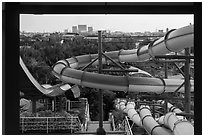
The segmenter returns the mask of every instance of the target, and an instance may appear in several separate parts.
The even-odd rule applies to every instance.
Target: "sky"
[[[62,32],[66,29],[68,29],[71,33],[72,29],[72,26],[83,25],[87,25],[87,27],[93,27],[94,31],[103,30],[117,31],[128,32],[142,32],[147,31],[154,32],[163,29],[165,32],[166,28],[173,29],[178,29],[178,28],[186,26],[190,24],[194,24],[194,19],[193,14],[113,14],[106,14],[108,15],[102,14],[96,14],[92,15],[84,14],[73,14],[65,15],[67,14],[62,15],[58,14],[45,14],[41,15],[27,14],[21,14],[20,17],[20,31],[33,32]]]

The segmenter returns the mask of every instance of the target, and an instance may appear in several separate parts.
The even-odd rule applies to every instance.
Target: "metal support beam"
[[[114,64],[124,70],[126,69],[118,63],[116,62],[108,56],[106,54],[102,53],[103,55],[104,56],[114,63]]]
[[[96,132],[98,136],[99,135],[105,135],[106,133],[104,129],[103,128],[103,93],[101,89],[98,89],[99,93],[98,92],[99,102],[99,127]],[[103,53],[102,48],[102,38],[101,31],[98,31],[98,57],[99,63],[98,72],[100,75],[103,66],[102,65],[102,51]]]
[[[95,62],[98,58],[97,56],[95,59],[85,66],[81,69],[83,71]]]
[[[185,80],[174,92],[175,95],[181,87],[184,86],[185,82]]]
[[[105,72],[138,72],[138,70],[136,69],[124,69],[126,70],[117,69],[113,70],[109,69],[103,69],[100,71]],[[91,69],[93,68],[89,69],[86,70],[90,71],[97,71],[97,69]]]
[[[168,59],[164,60],[154,59],[155,60],[151,61],[148,62],[152,62],[155,61],[153,62],[160,63],[168,63],[181,62],[185,62],[185,59],[178,59],[166,60]]]
[[[154,57],[157,59],[161,58],[168,59],[194,59],[194,56],[190,56],[187,54],[188,55],[183,56],[185,55],[160,55]]]
[[[34,98],[36,97],[32,98],[32,112],[36,117],[36,98]]]
[[[165,77],[167,80],[168,76],[168,63],[166,62],[164,63],[165,67]]]
[[[186,113],[190,113],[190,103],[191,99],[190,95],[191,97],[190,92],[190,58],[186,58],[185,66],[184,70],[185,76],[185,111]],[[188,56],[189,56],[189,48],[186,48],[185,51],[185,55]],[[186,118],[189,119],[189,117]]]
[[[165,100],[164,105],[164,112],[165,114],[168,113],[169,110],[168,109],[167,100],[165,98],[164,102]]]
[[[184,73],[174,61],[174,64],[179,71],[183,76],[184,78],[185,76],[185,74]]]

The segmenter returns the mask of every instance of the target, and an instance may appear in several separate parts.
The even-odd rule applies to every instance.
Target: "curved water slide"
[[[176,113],[180,113],[183,111],[178,108],[172,105],[171,103],[167,102],[167,108],[169,112],[162,116],[158,118],[157,122],[161,125],[163,125],[168,128],[172,131],[174,135],[194,135],[194,129],[193,124],[188,121],[187,120],[184,116],[177,116]],[[164,100],[160,100],[157,102],[161,104],[164,105]]]
[[[167,102],[167,108],[169,112],[180,113],[183,111],[178,108],[172,105],[171,103]],[[165,103],[165,101],[163,100],[158,100],[157,102],[162,105],[166,104]]]
[[[170,112],[166,114],[165,114],[163,118],[163,120],[164,126],[170,129],[172,130],[170,131],[172,131],[174,135],[194,135],[194,128],[192,124],[188,121],[186,120],[182,120],[178,118],[175,114],[176,113]]]
[[[177,115],[176,117],[175,112],[169,112],[163,116],[162,116],[157,120],[154,119],[151,114],[150,107],[145,105],[141,105],[139,109],[138,108],[139,114],[135,109],[135,103],[133,102],[127,102],[125,99],[121,100],[118,99],[116,103],[116,108],[125,112],[128,116],[136,125],[144,128],[149,134],[154,135],[172,135],[170,134],[179,135],[193,135],[194,133],[194,128],[192,124],[188,121],[185,119],[180,119]]]
[[[87,87],[102,89],[109,90],[126,91],[135,92],[153,92],[159,94],[166,92],[173,92],[185,81],[180,79],[169,79],[151,78],[147,78],[124,76],[115,76],[93,73],[85,71],[84,72],[82,67],[87,66],[87,64],[94,66],[98,65],[98,54],[90,54],[88,55],[83,55],[66,59],[58,61],[57,63],[53,65],[53,69],[52,73],[58,78],[62,81],[66,83],[70,83]],[[185,48],[193,47],[194,37],[194,29],[193,24],[179,29],[170,31],[163,37],[149,44],[138,49],[126,50],[107,52],[104,54],[106,55],[116,62],[135,62],[144,61],[148,60],[157,55],[161,55],[166,54],[173,51],[176,52],[184,49]],[[102,64],[108,64],[112,62],[106,57],[102,57]],[[195,81],[191,80],[191,91],[194,91],[194,82]],[[181,87],[178,92],[184,92],[184,87]],[[93,64],[88,64],[93,61],[95,61]],[[82,70],[76,70],[81,68]]]
[[[143,126],[148,133],[152,135],[172,135],[172,132],[168,129],[164,127],[163,127],[155,121],[156,120],[152,117],[151,113],[150,108],[149,106],[141,105],[140,108],[139,114],[140,114],[142,125],[143,123]]]
[[[20,65],[23,70],[29,79],[32,83],[39,91],[48,96],[57,96],[62,94],[66,91],[70,89],[72,89],[72,87],[68,84],[60,84],[52,86],[47,84],[41,85],[39,84],[29,71],[25,64],[24,63],[21,57],[20,58]]]
[[[133,102],[128,102],[125,100],[118,100],[116,103],[116,107],[120,110],[121,110],[127,114],[128,116],[137,126],[142,127],[150,134],[153,135],[172,135],[171,131],[168,129],[158,124],[152,116],[150,110],[151,109],[147,106],[143,106],[145,105],[140,106],[139,113],[135,110],[135,103]]]

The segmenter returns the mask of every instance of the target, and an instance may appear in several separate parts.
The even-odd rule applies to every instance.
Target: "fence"
[[[74,133],[78,131],[81,131],[81,124],[79,118],[74,116],[69,116],[71,117],[21,117],[20,120],[20,131],[23,133],[57,133],[61,132],[66,133]]]
[[[81,109],[82,112],[83,110],[84,117],[83,115],[84,119],[84,120],[81,121],[82,125],[82,131],[87,131],[87,125],[88,121],[90,121],[89,106],[88,101],[86,98],[80,101],[73,101],[67,100],[66,102],[65,109],[67,112],[74,109]]]
[[[67,112],[68,111],[72,109],[83,108],[85,108],[88,103],[88,101],[87,100],[79,101],[72,101],[68,100],[67,99],[66,104],[64,108]]]

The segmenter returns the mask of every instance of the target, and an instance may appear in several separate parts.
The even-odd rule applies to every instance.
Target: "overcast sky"
[[[43,32],[52,32],[59,31],[61,32],[67,29],[71,32],[72,30],[72,26],[83,25],[91,26],[95,30],[109,30],[113,31],[134,32],[140,32],[149,31],[153,32],[160,29],[166,30],[166,28],[173,29],[175,29],[189,25],[190,23],[194,24],[194,19],[193,14],[122,14],[107,14],[109,15],[102,14],[98,14],[90,15],[86,14],[82,15],[78,14],[68,15],[63,15],[57,14],[53,15],[44,14],[44,15],[22,14],[20,16],[20,31]]]

